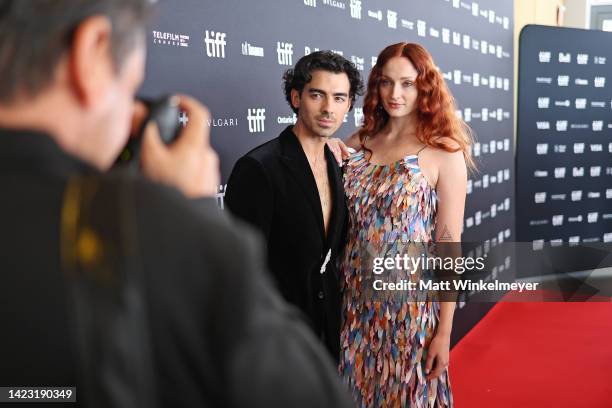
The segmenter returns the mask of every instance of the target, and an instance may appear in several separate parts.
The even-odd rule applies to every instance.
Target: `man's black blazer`
[[[347,213],[341,171],[331,151],[325,147],[329,179],[332,189],[333,209],[326,237],[322,211],[316,181],[300,143],[290,125],[276,138],[254,149],[238,160],[228,181],[225,198],[226,207],[238,217],[253,225],[264,234],[267,244],[269,267],[281,292],[288,301],[296,305],[307,315],[314,330],[322,339],[336,361],[339,356],[340,305],[339,274],[337,266],[343,248]]]

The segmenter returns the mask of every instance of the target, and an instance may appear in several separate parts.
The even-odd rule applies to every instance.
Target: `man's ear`
[[[292,89],[291,92],[291,99],[292,105],[295,109],[299,109],[300,105],[300,96],[299,92],[295,89]]]
[[[90,106],[103,98],[109,84],[116,75],[114,63],[112,59],[111,46],[112,24],[106,16],[93,16],[83,21],[75,30],[72,45],[68,57],[69,79],[79,101],[86,106]]]

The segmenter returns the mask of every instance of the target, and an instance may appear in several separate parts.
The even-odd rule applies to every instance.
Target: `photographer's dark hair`
[[[139,35],[143,35],[146,24],[151,14],[153,0],[0,0],[0,79],[0,103],[11,103],[18,93],[28,97],[34,97],[49,84],[57,64],[64,53],[70,47],[74,31],[83,20],[94,15],[105,15],[110,19],[113,28],[112,39],[112,55],[117,70],[121,69],[124,58],[134,47]]]
[[[359,72],[353,63],[342,56],[330,51],[317,51],[302,57],[297,63],[294,68],[286,71],[283,76],[283,86],[286,99],[293,111],[297,114],[299,110],[293,106],[291,100],[291,90],[296,89],[300,95],[307,83],[311,81],[313,72],[319,70],[327,71],[335,73],[345,73],[348,77],[350,84],[350,89],[349,96],[351,100],[350,110],[352,110],[356,97],[363,94],[363,83]]]

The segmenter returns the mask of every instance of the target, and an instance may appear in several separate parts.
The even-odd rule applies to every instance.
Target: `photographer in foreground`
[[[141,167],[146,178],[120,171],[107,172],[126,143],[133,115],[133,97],[143,78],[145,58],[145,26],[150,5],[148,0],[0,0],[0,189],[0,240],[1,250],[0,320],[2,327],[0,386],[76,386],[80,406],[198,406],[335,407],[347,404],[345,392],[326,353],[309,332],[296,311],[285,304],[273,290],[264,272],[260,245],[250,232],[218,212],[211,197],[218,183],[217,159],[208,142],[207,112],[198,102],[184,95],[178,98],[179,107],[188,113],[189,123],[170,147],[163,144],[154,125],[147,126],[142,144]]]

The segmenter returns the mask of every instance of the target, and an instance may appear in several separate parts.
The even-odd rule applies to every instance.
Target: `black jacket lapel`
[[[336,247],[336,242],[341,231],[345,216],[345,206],[344,191],[341,171],[340,167],[336,164],[336,160],[333,154],[329,148],[325,145],[325,152],[328,168],[328,175],[330,184],[332,188],[332,200],[333,206],[327,238],[327,244],[332,247]]]
[[[302,190],[314,213],[318,226],[322,241],[325,242],[325,235],[322,211],[318,190],[315,179],[305,154],[297,137],[293,134],[291,125],[281,133],[280,138],[282,153],[281,160],[288,169],[291,175]]]

